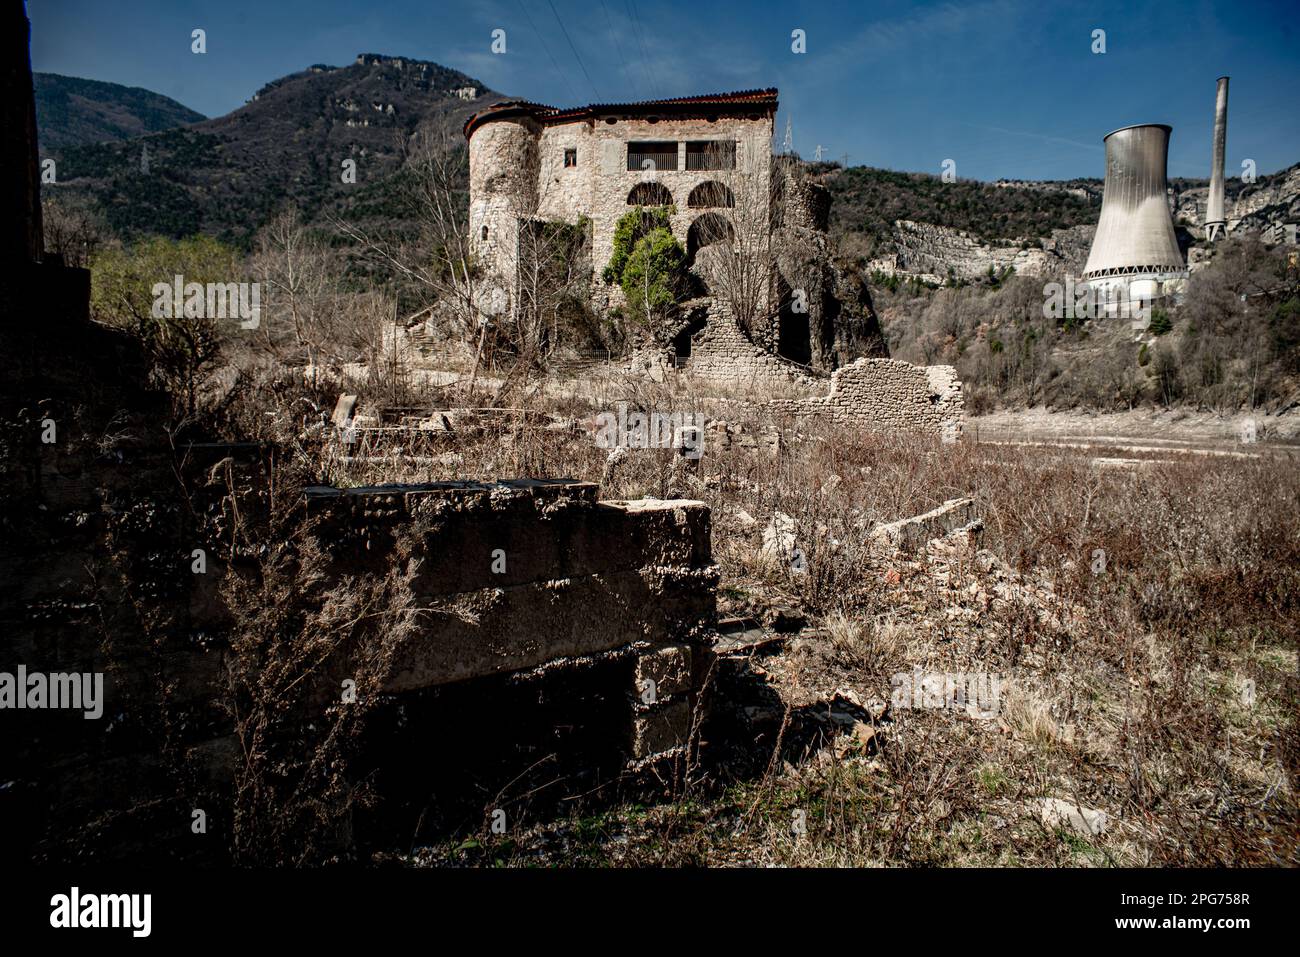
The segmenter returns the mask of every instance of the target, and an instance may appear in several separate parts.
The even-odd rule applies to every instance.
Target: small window
[[[486,241],[488,237],[488,227],[484,224],[481,228],[481,240]]]
[[[576,158],[577,153],[576,148],[566,148],[564,151],[564,167],[569,168],[576,167],[577,163]]]

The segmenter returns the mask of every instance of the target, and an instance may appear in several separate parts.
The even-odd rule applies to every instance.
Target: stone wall
[[[830,394],[807,399],[774,400],[771,404],[774,408],[797,415],[823,416],[841,424],[879,431],[921,432],[952,441],[960,435],[963,425],[963,407],[962,386],[951,366],[916,366],[900,360],[864,358],[832,373]]]
[[[531,215],[538,201],[537,173],[540,165],[537,146],[538,125],[527,118],[515,120],[503,120],[488,124],[476,133],[469,145],[470,185],[469,229],[471,252],[488,267],[489,278],[499,279],[502,288],[509,290],[513,288],[518,270],[520,220]]]
[[[716,180],[725,182],[738,175],[756,175],[761,181],[757,194],[766,196],[769,173],[771,121],[720,117],[716,121],[621,119],[614,124],[590,121],[546,127],[540,136],[539,217],[573,222],[581,215],[592,219],[593,267],[598,273],[611,259],[616,221],[633,207],[627,200],[636,184],[652,180],[667,190],[676,209],[670,221],[673,234],[686,247],[690,225],[709,208],[692,208],[687,204],[691,190],[703,183]],[[691,171],[686,169],[686,141],[737,141],[736,171]],[[625,168],[628,141],[676,141],[678,170],[632,171]],[[576,149],[576,167],[563,168],[564,149]]]
[[[827,231],[831,201],[828,191],[822,185],[802,179],[797,165],[782,157],[774,161],[778,200],[776,211],[778,224],[774,232],[772,244],[780,306],[762,346],[824,374],[863,355],[888,358],[888,348],[872,304],[868,288],[861,278],[838,263]]]
[[[692,337],[691,354],[686,363],[686,371],[692,377],[745,389],[779,388],[787,390],[791,385],[818,388],[822,381],[804,367],[784,359],[756,345],[747,338],[735,322],[728,304],[724,300],[710,299],[707,308],[707,325]]]

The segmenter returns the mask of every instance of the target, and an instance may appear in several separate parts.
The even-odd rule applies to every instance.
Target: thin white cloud
[[[1104,146],[1099,143],[1085,143],[1066,138],[1033,132],[982,125],[959,121],[958,125],[964,126],[998,134],[1024,137],[1048,143],[1067,145],[1073,147],[1099,151],[1104,151]]]
[[[1014,36],[1013,26],[1022,19],[1025,6],[1020,0],[983,0],[983,2],[966,3],[948,2],[916,11],[908,16],[873,22],[834,47],[819,64],[820,70],[832,74],[841,69],[860,68],[886,55],[898,54],[918,46],[927,46],[927,52],[933,52],[934,43],[944,38],[969,38],[992,29],[1010,36]]]

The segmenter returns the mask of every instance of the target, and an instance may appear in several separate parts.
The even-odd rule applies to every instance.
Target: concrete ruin
[[[9,267],[0,276],[0,315],[10,339],[0,358],[0,473],[6,492],[0,514],[7,545],[2,558],[0,673],[97,677],[104,691],[94,715],[37,704],[3,712],[8,747],[0,764],[0,829],[13,837],[2,852],[20,861],[205,859],[225,843],[191,839],[191,814],[202,808],[213,830],[230,834],[234,788],[246,756],[238,736],[232,661],[240,613],[229,598],[257,587],[268,545],[252,544],[267,531],[275,449],[254,443],[180,442],[169,436],[167,397],[149,387],[149,363],[138,340],[123,331],[88,321],[89,275],[45,255],[42,244],[27,23],[19,5],[5,5],[5,43],[12,43],[1,99],[18,136],[0,155],[10,171],[1,245]],[[619,758],[637,767],[680,752],[693,727],[716,614],[709,508],[695,500],[602,502],[589,482],[516,480],[501,482],[306,490],[301,500],[327,567],[307,566],[344,595],[368,571],[404,567],[422,628],[401,646],[381,690],[397,701],[444,689],[501,690],[483,683],[523,675],[548,686],[596,658],[613,660],[623,683],[604,694],[622,709],[624,735]],[[337,680],[360,667],[340,640],[306,709],[276,716],[290,748],[340,702]],[[347,398],[336,408],[335,427],[355,423],[355,402]]]
[[[928,541],[962,530],[982,530],[982,520],[978,517],[974,501],[969,498],[948,499],[941,505],[925,513],[876,526],[871,533],[871,539],[883,545],[901,550],[914,552],[923,548]]]
[[[306,490],[307,509],[320,519],[313,532],[331,559],[326,575],[341,582],[362,571],[418,567],[409,591],[423,625],[417,640],[402,646],[382,689],[399,693],[506,673],[562,667],[567,660],[596,655],[633,655],[636,681],[626,689],[634,720],[627,751],[635,762],[662,756],[685,747],[715,623],[718,571],[711,557],[709,507],[692,500],[598,501],[596,484],[566,480],[510,480],[493,483],[457,482],[341,489],[317,486]],[[334,695],[338,680],[353,672],[347,658],[332,663],[323,696]],[[399,549],[402,531],[416,530],[415,543]]]

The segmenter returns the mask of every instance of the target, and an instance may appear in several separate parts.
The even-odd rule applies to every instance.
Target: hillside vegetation
[[[1216,247],[1212,261],[1191,276],[1185,297],[1179,304],[1152,308],[1149,326],[1135,335],[1131,319],[1045,318],[1044,279],[1013,276],[978,284],[932,289],[915,284],[876,287],[875,300],[894,357],[924,364],[954,364],[966,386],[968,409],[977,413],[1001,406],[1037,405],[1115,411],[1146,404],[1168,407],[1185,404],[1224,413],[1260,407],[1278,412],[1300,398],[1300,276],[1283,249],[1270,248],[1251,237],[1229,239]]]
[[[203,115],[166,96],[141,88],[50,73],[34,73],[33,80],[41,151],[94,143],[118,141],[204,121]]]
[[[965,180],[946,183],[936,176],[860,167],[837,169],[824,173],[821,179],[832,195],[831,231],[838,238],[857,232],[879,247],[892,241],[894,221],[902,219],[942,225],[967,232],[986,241],[1048,237],[1053,230],[1097,223],[1100,206],[1062,189],[1023,189]]]
[[[116,238],[132,241],[152,234],[178,238],[201,232],[248,249],[256,232],[280,209],[295,205],[310,222],[329,210],[346,211],[362,218],[393,214],[391,176],[401,168],[403,146],[419,128],[460,142],[464,120],[496,95],[472,78],[433,63],[367,54],[345,67],[316,66],[266,85],[244,106],[227,115],[190,126],[124,141],[75,146],[56,151],[60,181],[52,195],[100,215]],[[468,86],[480,91],[477,100],[463,100],[452,92]],[[344,160],[356,162],[354,182],[345,181]]]

